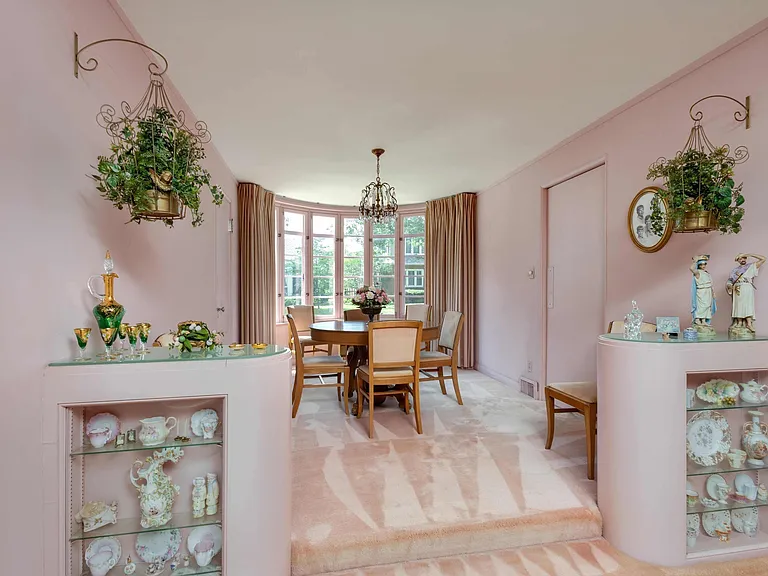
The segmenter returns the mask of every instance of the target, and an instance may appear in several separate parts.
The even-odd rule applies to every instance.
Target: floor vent
[[[520,391],[525,394],[533,398],[538,398],[538,382],[532,380],[524,377],[520,377]]]

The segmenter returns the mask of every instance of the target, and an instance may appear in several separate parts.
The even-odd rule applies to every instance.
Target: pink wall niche
[[[524,375],[542,381],[542,294],[547,270],[541,269],[543,211],[541,189],[584,166],[605,157],[607,194],[606,211],[606,284],[605,319],[622,319],[635,298],[648,319],[654,321],[656,316],[679,316],[683,324],[690,322],[690,257],[701,252],[711,254],[710,268],[716,283],[719,306],[714,328],[723,332],[730,322],[730,301],[723,288],[738,251],[768,254],[768,230],[763,223],[768,211],[768,197],[764,193],[768,147],[768,117],[761,112],[768,101],[768,78],[765,57],[768,48],[768,22],[763,22],[719,51],[618,111],[478,195],[478,363],[480,370],[509,382]],[[717,92],[742,100],[751,94],[752,124],[749,130],[733,120],[734,105],[726,100],[712,100],[702,104],[705,131],[715,144],[747,145],[752,159],[737,167],[736,176],[744,185],[746,215],[743,230],[739,235],[701,234],[674,234],[665,248],[654,254],[641,253],[629,239],[626,221],[627,208],[634,195],[649,183],[646,179],[648,166],[660,156],[671,156],[685,144],[692,122],[687,112],[691,104],[700,98]],[[757,277],[757,326],[768,332],[768,288],[760,291],[761,277]],[[526,272],[536,267],[536,279],[530,280]],[[498,306],[499,294],[508,294],[503,306]],[[529,360],[533,371],[526,371]]]
[[[3,574],[42,574],[41,555],[13,553],[34,548],[29,544],[41,541],[43,502],[40,399],[43,367],[50,361],[75,351],[73,327],[96,326],[90,310],[96,303],[84,289],[87,276],[100,273],[104,250],[109,248],[116,262],[116,298],[127,308],[126,322],[150,321],[156,335],[189,318],[215,318],[213,208],[209,200],[205,200],[206,223],[194,230],[186,220],[169,231],[161,223],[125,224],[128,217],[101,198],[87,176],[98,155],[108,151],[109,138],[95,121],[101,104],[138,101],[147,86],[147,56],[137,47],[124,44],[103,45],[93,50],[100,63],[98,70],[73,76],[73,32],[79,33],[81,45],[108,37],[131,38],[130,31],[107,1],[99,0],[11,0],[0,5],[0,20],[7,24],[0,38],[0,48],[7,56],[0,82],[0,127],[0,172],[3,176],[0,198],[0,260],[3,272],[0,307],[3,328],[0,332],[0,386],[3,396],[0,420],[4,428],[2,444],[6,470],[0,477],[0,487],[6,496],[0,553],[5,560]],[[216,150],[210,145],[205,165],[230,198],[235,199],[236,182]],[[166,82],[175,104],[191,113],[189,109]],[[89,348],[95,350],[101,343],[95,330]],[[216,126],[210,126],[215,144]]]

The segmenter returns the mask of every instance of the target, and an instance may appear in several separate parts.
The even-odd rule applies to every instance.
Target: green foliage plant
[[[192,226],[196,227],[203,223],[203,214],[200,210],[200,191],[204,185],[209,189],[214,204],[220,205],[224,199],[220,187],[211,184],[211,175],[199,164],[205,157],[204,145],[166,108],[156,107],[145,118],[134,121],[123,120],[110,148],[112,152],[107,156],[98,156],[97,173],[92,175],[102,196],[110,201],[119,209],[127,207],[131,214],[131,221],[139,223],[146,217],[142,214],[155,208],[156,187],[151,176],[152,170],[157,175],[170,175],[169,192],[192,212]],[[173,227],[173,219],[164,219],[165,225]]]
[[[742,184],[735,185],[734,176],[735,158],[729,154],[729,149],[726,145],[706,151],[689,148],[679,153],[670,159],[661,159],[649,167],[647,180],[663,179],[666,186],[652,199],[650,225],[653,232],[658,235],[663,234],[667,219],[677,228],[681,226],[686,214],[700,214],[709,211],[713,214],[717,228],[723,234],[736,234],[741,232],[745,198],[742,194]],[[665,215],[661,203],[661,199],[666,200],[669,212]]]

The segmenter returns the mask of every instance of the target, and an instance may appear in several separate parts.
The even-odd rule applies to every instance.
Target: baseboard
[[[518,379],[512,378],[497,372],[495,370],[491,369],[484,365],[478,364],[476,370],[481,373],[507,385],[514,386],[519,390],[520,383]]]

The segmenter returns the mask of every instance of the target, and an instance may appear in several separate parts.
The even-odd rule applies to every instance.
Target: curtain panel
[[[239,267],[240,289],[240,343],[275,343],[276,300],[275,215],[274,194],[254,183],[238,183],[238,206],[239,244],[240,263]]]
[[[458,365],[464,368],[475,368],[475,290],[476,210],[477,196],[473,193],[463,193],[454,196],[426,202],[426,303],[433,305],[433,318],[441,319],[445,311],[459,311],[464,313],[466,319],[460,343]]]

